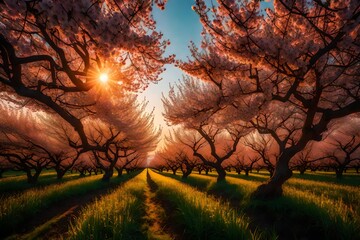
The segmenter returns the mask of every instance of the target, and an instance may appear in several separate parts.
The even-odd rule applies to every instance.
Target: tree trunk
[[[304,174],[306,170],[306,168],[300,168],[299,171],[300,171],[300,175],[304,175]]]
[[[173,175],[177,175],[176,174],[177,169],[172,169]]]
[[[336,174],[336,178],[338,179],[342,179],[344,170],[344,167],[340,167],[335,169]]]
[[[3,173],[6,171],[4,169],[0,169],[0,178],[3,178]]]
[[[248,176],[249,176],[249,173],[250,169],[245,169],[244,172],[245,170],[245,175]]]
[[[37,183],[38,178],[41,172],[41,170],[36,170],[34,175],[31,174],[31,170],[27,171],[27,182],[33,184]]]
[[[80,177],[85,177],[85,170],[78,170],[80,174]]]
[[[118,168],[116,169],[118,173],[118,177],[121,177],[123,172],[123,168]]]
[[[273,177],[274,173],[274,169],[270,168],[268,168],[269,174],[271,179]]]
[[[113,168],[107,168],[109,169],[104,169],[104,174],[102,178],[102,181],[109,182],[111,177],[113,176]]]
[[[287,156],[284,153],[279,159],[272,176],[266,183],[259,186],[252,194],[252,198],[259,199],[271,199],[276,198],[282,196],[283,191],[282,189],[282,185],[292,176],[292,172],[289,167],[288,164],[291,158]]]
[[[31,184],[36,183],[36,180],[31,173],[31,170],[27,170],[29,171],[26,171],[27,177],[27,182]]]
[[[221,167],[217,167],[216,170],[218,174],[217,181],[218,182],[224,181],[226,176],[226,171],[220,166]]]
[[[191,168],[187,168],[185,172],[183,172],[182,179],[186,179],[191,173],[193,169]]]
[[[60,180],[62,179],[66,172],[67,171],[59,170],[61,169],[56,169],[57,175],[57,179]]]

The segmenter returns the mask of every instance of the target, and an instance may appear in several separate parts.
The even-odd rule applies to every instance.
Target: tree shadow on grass
[[[348,224],[339,218],[331,218],[328,212],[311,203],[309,203],[303,200],[285,196],[273,200],[263,201],[250,199],[250,193],[243,191],[241,186],[224,181],[218,183],[210,180],[190,176],[184,180],[179,176],[163,173],[163,175],[176,179],[199,189],[223,201],[229,202],[230,206],[240,212],[244,212],[250,220],[249,228],[253,231],[257,229],[263,233],[261,239],[271,239],[276,238],[281,240],[296,239],[353,239],[360,239],[359,229],[356,224]],[[259,177],[252,175],[249,176],[228,174],[231,176],[251,181],[256,179],[264,181],[264,178]]]
[[[346,174],[340,179],[336,178],[335,174],[330,174],[326,172],[307,173],[306,171],[306,173],[301,175],[302,174],[294,173],[293,176],[295,178],[302,179],[306,180],[319,181],[323,182],[339,184],[353,186],[359,186],[360,184],[360,174],[358,175],[346,175]]]
[[[160,172],[156,172],[164,176],[169,177],[182,182],[196,188],[201,191],[205,191],[210,187],[208,186],[212,183],[211,179],[199,178],[195,176],[188,176],[188,177],[184,179],[180,176],[178,175],[174,175],[170,173]]]
[[[73,215],[79,214],[81,208],[103,195],[107,194],[112,190],[118,187],[122,184],[138,175],[142,171],[137,171],[124,175],[120,178],[113,178],[108,182],[100,181],[102,180],[91,181],[77,185],[63,191],[57,192],[51,196],[49,196],[42,200],[42,205],[37,208],[27,208],[22,210],[20,214],[15,214],[14,216],[10,216],[6,219],[0,219],[1,226],[3,227],[0,232],[0,239],[4,238],[12,234],[18,234],[19,236],[30,232],[37,227],[45,223],[55,217],[67,211],[75,206]],[[65,221],[61,221],[61,224],[52,225],[52,231],[60,231],[62,236],[69,226],[70,220],[74,217],[68,216]],[[52,239],[53,236],[49,237],[43,239]],[[16,237],[17,239],[21,237]]]
[[[210,194],[223,201],[229,202],[231,207],[240,212],[245,213],[250,220],[249,228],[253,231],[258,230],[263,233],[261,239],[274,239],[277,235],[277,239],[355,239],[360,239],[359,228],[357,224],[353,222],[349,223],[344,221],[339,217],[335,218],[330,216],[326,210],[320,208],[314,204],[307,202],[303,200],[285,196],[273,200],[267,201],[254,200],[250,198],[250,193],[243,191],[239,185],[230,183],[226,181],[213,184],[208,188],[207,193]]]
[[[237,178],[250,181],[263,182],[268,180],[268,178],[260,177],[262,176],[257,176],[257,174],[251,174],[247,176],[243,174],[233,174],[229,173],[228,176],[235,178]],[[268,175],[267,175],[268,177],[270,176]]]
[[[358,228],[354,224],[349,225],[340,219],[332,219],[326,211],[310,203],[289,197],[280,197],[280,198],[268,201],[252,200],[247,202],[244,208],[246,214],[251,220],[250,228],[258,228],[268,233],[275,232],[279,239],[351,239],[360,239]]]
[[[32,184],[28,183],[25,177],[23,178],[19,178],[7,179],[4,181],[0,182],[0,196],[4,197],[9,196],[13,194],[19,193],[26,190],[45,187],[53,184],[57,184],[64,183],[68,181],[75,180],[80,178],[79,174],[69,174],[65,175],[63,179],[60,179],[60,180],[56,178],[56,174],[47,174],[45,175],[40,175],[39,178],[38,182]]]

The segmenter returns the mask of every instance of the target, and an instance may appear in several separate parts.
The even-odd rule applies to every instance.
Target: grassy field
[[[144,189],[146,185],[145,172],[144,170],[143,172],[130,181],[129,181],[109,195],[107,195],[84,208],[76,219],[71,223],[71,227],[69,235],[69,239],[89,239],[89,235],[93,239],[128,239],[129,235],[133,239],[144,239],[143,233],[140,231],[141,227],[140,221],[143,214],[142,206],[144,195]]]
[[[216,183],[216,174],[202,175],[194,173],[184,180],[182,176],[148,170],[112,178],[110,184],[100,181],[101,175],[80,178],[69,173],[61,182],[54,181],[53,173],[47,172],[39,180],[39,185],[26,187],[24,176],[9,176],[0,180],[1,199],[0,206],[0,239],[13,234],[9,239],[161,239],[339,239],[360,239],[360,175],[348,173],[340,182],[333,174],[327,173],[307,173],[303,175],[296,174],[284,185],[284,196],[278,199],[269,201],[250,200],[250,194],[260,184],[270,177],[264,172],[252,173],[248,176],[229,173],[225,182]],[[68,209],[60,210],[56,216],[46,220],[47,210],[56,208],[76,199],[80,199],[92,192],[95,200],[83,200],[81,206],[70,214]],[[37,218],[44,218],[44,222],[31,228],[24,232],[16,232]],[[58,235],[46,235],[54,225]],[[8,187],[13,186],[13,190],[6,194]]]
[[[29,189],[34,188],[39,188],[47,186],[53,184],[62,183],[71,180],[80,178],[79,173],[72,173],[74,174],[69,173],[64,175],[63,179],[59,180],[56,177],[56,171],[46,171],[40,175],[37,184],[30,184],[27,182],[26,175],[19,172],[13,172],[9,171],[5,177],[0,180],[0,197],[3,197],[9,195]]]
[[[161,198],[165,199],[174,205],[177,211],[176,218],[183,227],[185,231],[184,236],[189,239],[258,239],[260,235],[255,231],[250,231],[248,227],[250,221],[242,213],[231,208],[228,203],[224,203],[194,188],[152,172],[151,177],[159,187],[158,194]]]
[[[312,174],[305,177],[296,175],[288,182],[284,188],[284,195],[282,198],[266,202],[250,200],[250,195],[260,183],[269,178],[265,173],[255,174],[249,176],[233,174],[228,174],[226,182],[216,183],[216,174],[204,175],[192,174],[188,179],[184,180],[179,176],[175,176],[168,173],[161,173],[165,176],[173,178],[195,187],[200,190],[216,197],[224,202],[229,202],[232,207],[237,208],[245,212],[251,220],[250,228],[256,228],[264,232],[268,236],[277,235],[281,239],[360,239],[359,229],[360,223],[360,181],[359,176],[353,175],[349,177],[350,186],[343,183],[344,181],[339,182],[333,181],[333,176],[328,174],[327,176],[320,175],[323,181],[315,180],[310,180],[313,175],[314,179],[318,179],[318,174]],[[353,186],[356,181],[359,181],[359,186]]]
[[[24,224],[30,219],[39,216],[41,216],[42,212],[50,206],[60,202],[65,201],[69,198],[80,196],[88,192],[118,184],[132,177],[133,174],[129,175],[125,175],[121,178],[113,178],[110,183],[100,181],[102,175],[97,175],[66,181],[62,183],[54,184],[39,188],[32,188],[0,199],[0,225],[3,229],[0,233],[0,237],[5,236],[9,233],[14,232],[20,226]]]

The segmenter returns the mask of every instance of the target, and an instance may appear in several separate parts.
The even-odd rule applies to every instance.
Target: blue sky
[[[194,41],[198,45],[200,42],[201,38],[200,34],[202,29],[198,16],[191,8],[195,0],[169,0],[164,11],[161,10],[155,7],[153,12],[157,25],[157,29],[164,34],[164,39],[169,39],[171,43],[166,50],[166,55],[175,54],[177,59],[186,59],[190,54],[188,47],[190,41]],[[149,101],[148,109],[150,110],[155,106],[155,125],[161,124],[166,132],[167,131],[162,117],[163,107],[161,100],[162,92],[166,96],[169,90],[169,83],[174,84],[177,80],[182,78],[182,71],[172,65],[166,65],[166,71],[161,75],[162,79],[158,84],[152,84],[146,89],[144,93],[140,94],[140,100],[144,97]]]

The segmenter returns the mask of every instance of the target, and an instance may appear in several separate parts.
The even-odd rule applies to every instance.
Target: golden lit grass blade
[[[69,239],[130,239],[144,239],[143,234],[140,230],[141,227],[140,222],[143,212],[142,205],[142,201],[146,184],[146,174],[144,170],[143,172],[117,189],[112,193],[97,200],[83,209],[80,215],[71,225]]]
[[[192,239],[250,239],[259,237],[259,233],[252,233],[248,228],[248,219],[236,211],[230,208],[228,203],[222,203],[214,198],[187,185],[170,178],[153,172],[151,172],[151,177],[154,181],[159,186],[158,195],[175,204],[179,212],[179,218],[184,226],[186,236]]]
[[[39,213],[43,209],[57,202],[73,196],[79,196],[93,190],[108,187],[108,183],[100,181],[102,175],[89,176],[91,177],[82,178],[64,183],[62,184],[52,185],[39,189],[31,189],[19,194],[6,198],[0,200],[0,225],[2,229],[0,233],[0,237],[5,236],[10,233],[16,231],[17,227],[32,217]],[[130,175],[125,175],[121,178],[114,179],[113,183],[116,184],[131,178],[135,174],[128,174]]]

